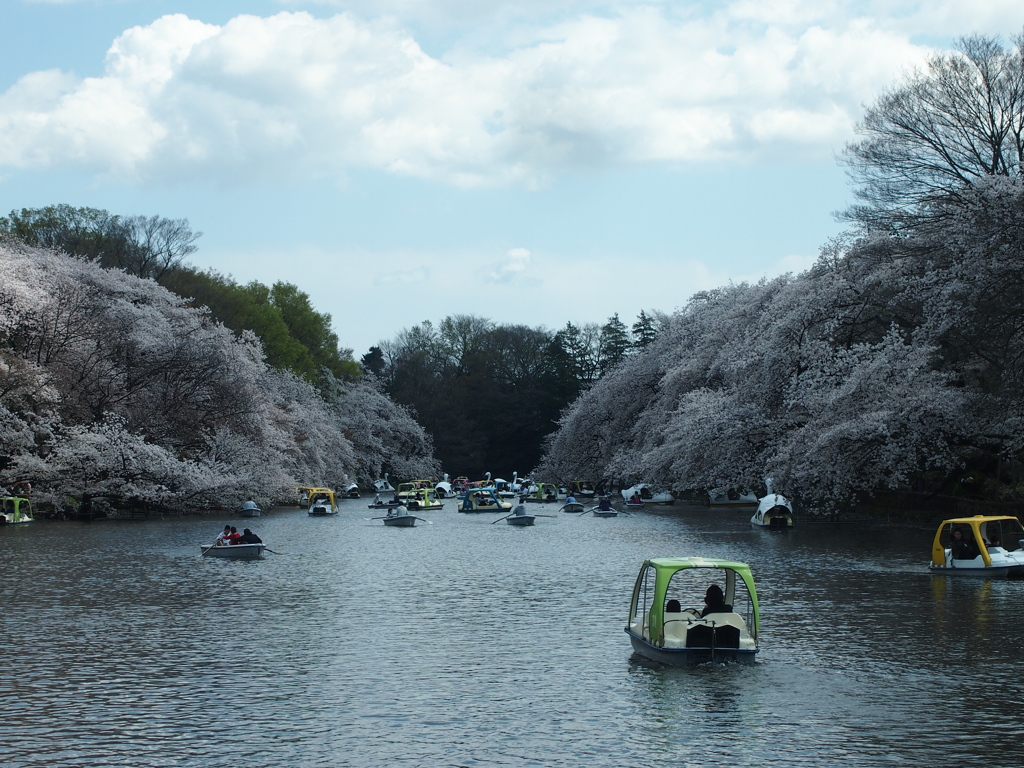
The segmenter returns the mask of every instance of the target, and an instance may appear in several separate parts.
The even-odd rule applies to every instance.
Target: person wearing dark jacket
[[[237,544],[249,544],[262,543],[261,539],[249,529],[245,528],[243,533],[238,540]]]

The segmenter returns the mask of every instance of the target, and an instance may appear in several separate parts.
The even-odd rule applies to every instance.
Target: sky
[[[1007,40],[1024,29],[1024,7],[1019,0],[737,0],[720,2],[585,0],[0,0],[0,212],[58,204],[185,220],[202,235],[189,262],[245,283],[286,281],[306,292],[356,358],[405,329],[460,313],[555,331],[569,322],[603,324],[614,315],[630,326],[641,310],[672,313],[698,291],[806,270],[822,246],[845,228],[834,216],[853,201],[839,157],[865,110],[883,91],[962,36],[981,33]]]

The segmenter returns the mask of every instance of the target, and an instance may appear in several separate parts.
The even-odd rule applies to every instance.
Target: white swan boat
[[[790,528],[794,526],[792,504],[785,496],[773,492],[772,481],[766,479],[767,492],[765,496],[759,499],[757,508],[750,521],[752,525],[774,529],[783,529]]]

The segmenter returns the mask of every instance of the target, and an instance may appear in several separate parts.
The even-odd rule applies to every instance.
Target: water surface
[[[1024,730],[1021,629],[1024,624],[1024,582],[931,576],[926,569],[932,532],[806,523],[782,534],[749,527],[749,512],[678,506],[610,519],[563,514],[526,529],[490,522],[498,516],[458,514],[454,500],[413,529],[389,528],[374,520],[365,500],[346,500],[337,518],[310,518],[303,510],[282,508],[255,520],[211,516],[127,521],[49,522],[0,530],[0,632],[5,650],[0,673],[0,766],[266,766],[796,766],[1019,765]],[[633,582],[645,557],[692,555],[738,559],[751,564],[762,605],[762,650],[755,665],[703,665],[690,669],[660,669],[635,657],[623,631]],[[198,544],[211,542],[226,521],[253,528],[275,552],[257,563],[200,558]]]

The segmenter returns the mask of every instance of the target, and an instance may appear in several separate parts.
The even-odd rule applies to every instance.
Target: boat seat
[[[741,648],[741,634],[747,629],[742,616],[733,612],[710,613],[702,619],[691,623],[685,637],[685,647],[692,648]],[[666,626],[666,646],[668,636]]]

